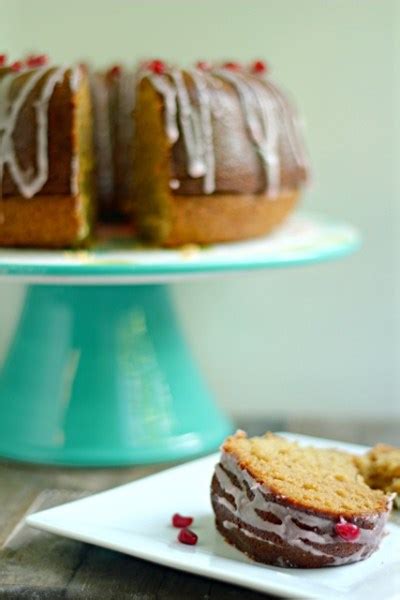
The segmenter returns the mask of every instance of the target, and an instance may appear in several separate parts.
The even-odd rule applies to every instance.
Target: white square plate
[[[224,542],[215,529],[209,497],[210,481],[218,455],[212,455],[162,472],[117,488],[31,515],[26,519],[29,525],[60,535],[112,549],[167,566],[205,576],[263,592],[268,592],[291,598],[376,598],[390,600],[400,597],[400,518],[394,515],[387,528],[389,534],[384,539],[379,550],[367,560],[352,565],[319,569],[284,569],[257,564]],[[193,528],[198,534],[200,540],[196,546],[186,546],[176,542],[177,530],[170,525],[171,517],[175,511],[195,517]],[[324,447],[334,446],[353,452],[364,452],[366,448],[334,441],[283,433],[287,437],[309,445]]]

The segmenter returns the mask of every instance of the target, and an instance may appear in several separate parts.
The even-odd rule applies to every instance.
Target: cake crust
[[[294,191],[281,194],[272,201],[266,194],[224,194],[193,196],[171,195],[169,201],[169,208],[170,220],[169,231],[163,245],[171,247],[190,243],[207,244],[253,238],[267,234],[282,222],[297,203],[299,193]]]
[[[5,200],[0,200],[0,246],[21,247],[33,247],[66,248],[80,244],[86,240],[89,234],[86,216],[83,210],[83,202],[79,196],[63,196],[37,196],[29,200],[19,197],[9,197]]]

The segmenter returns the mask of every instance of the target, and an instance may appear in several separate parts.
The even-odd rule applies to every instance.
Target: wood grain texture
[[[177,571],[108,550],[70,540],[24,526],[24,518],[27,514],[140,478],[148,474],[165,469],[166,465],[117,469],[74,469],[36,466],[0,461],[0,600],[132,600],[259,600],[274,597]],[[289,422],[267,421],[241,423],[241,427],[253,435],[269,430],[287,430],[359,443],[372,444],[379,440],[400,445],[400,428],[399,423],[384,421],[374,423],[292,418]]]
[[[263,594],[249,590],[244,590],[235,586],[228,585],[218,582],[214,582],[211,587],[209,598],[209,600],[243,600],[241,599],[250,600],[267,600],[277,598],[269,594]]]

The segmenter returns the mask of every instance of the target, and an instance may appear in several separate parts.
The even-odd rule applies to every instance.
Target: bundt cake
[[[89,237],[94,207],[93,203],[92,180],[93,165],[91,100],[86,72],[80,67],[47,66],[45,57],[33,57],[25,63],[17,62],[0,68],[0,246],[72,247],[80,245]]]
[[[142,70],[136,95],[135,116],[135,148],[134,171],[137,227],[140,235],[151,242],[168,246],[195,243],[203,244],[248,238],[265,234],[281,222],[295,205],[307,176],[307,161],[297,116],[289,100],[266,73],[266,65],[259,60],[248,69],[231,62],[215,67],[202,62],[188,71],[166,66],[162,61],[154,61]]]
[[[263,437],[249,438],[242,432],[238,432],[223,443],[220,461],[216,466],[211,486],[211,498],[217,528],[225,540],[257,561],[278,566],[308,568],[341,565],[359,561],[368,557],[378,548],[391,507],[392,497],[379,490],[372,490],[364,481],[357,468],[352,455],[336,450],[302,447],[270,432]]]
[[[129,221],[141,239],[156,245],[177,246],[189,243],[205,244],[248,238],[264,234],[280,223],[294,206],[307,176],[307,161],[297,116],[289,100],[266,73],[266,64],[258,60],[246,69],[233,62],[212,66],[202,62],[186,70],[168,66],[160,60],[146,61],[134,70],[117,65],[105,71],[95,72],[87,65],[68,67],[48,66],[45,56],[36,56],[8,65],[0,54],[0,246],[71,247],[85,245],[91,233],[96,205],[102,221]]]

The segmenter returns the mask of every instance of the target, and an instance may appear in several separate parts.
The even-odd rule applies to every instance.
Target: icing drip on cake
[[[165,112],[164,116],[165,120],[165,130],[170,143],[173,144],[179,139],[179,131],[177,121],[176,91],[174,87],[170,82],[166,76],[149,75],[149,79],[152,83],[157,91],[164,97],[165,105]]]
[[[386,513],[364,517],[364,526],[360,526],[360,535],[354,543],[354,552],[345,556],[338,556],[332,547],[340,542],[334,530],[335,520],[286,505],[284,497],[276,497],[276,500],[271,499],[271,492],[264,486],[260,484],[246,471],[239,466],[235,458],[228,453],[223,453],[220,464],[216,465],[215,476],[224,495],[213,495],[213,502],[222,506],[232,516],[232,520],[224,519],[222,524],[225,529],[236,529],[246,536],[260,541],[266,544],[275,545],[274,541],[266,538],[263,534],[273,534],[288,544],[310,554],[328,557],[331,565],[338,565],[359,560],[368,556],[376,549],[380,541],[387,518]]]
[[[266,79],[261,78],[259,81],[271,92],[281,109],[282,113],[284,116],[283,122],[288,138],[289,143],[295,160],[296,164],[306,172],[309,172],[310,168],[309,161],[304,144],[302,143],[298,133],[303,129],[302,124],[294,107],[282,93],[277,85],[270,78]]]
[[[171,71],[171,77],[176,87],[178,104],[179,109],[178,114],[187,155],[188,162],[187,167],[189,175],[194,178],[201,177],[205,175],[204,153],[203,153],[199,115],[191,103],[188,91],[185,84],[181,71],[175,69]]]
[[[248,130],[252,140],[262,161],[265,172],[266,188],[272,198],[276,197],[279,191],[280,177],[280,167],[279,156],[277,147],[279,131],[275,105],[268,93],[263,93],[258,80],[227,69],[217,70],[216,75],[234,86],[240,99]]]
[[[195,69],[190,72],[190,76],[193,82],[197,98],[197,106],[192,102],[181,71],[174,69],[168,75],[159,76],[155,75],[149,76],[155,88],[163,95],[165,103],[165,126],[167,135],[171,143],[175,143],[179,139],[178,117],[187,156],[187,171],[192,178],[204,177],[203,189],[207,195],[215,191],[215,163],[211,114],[211,105],[210,92],[203,74]]]
[[[22,196],[29,198],[33,197],[44,185],[48,178],[48,105],[56,85],[62,82],[66,71],[66,67],[54,68],[43,67],[29,72],[18,73],[14,72],[5,74],[0,81],[0,184],[3,178],[5,164],[7,166],[14,182]],[[36,116],[36,169],[23,170],[18,162],[13,141],[13,136],[19,115],[29,95],[43,78],[45,78],[39,96],[34,105]],[[10,98],[12,86],[19,77],[25,77],[24,81],[14,99]]]
[[[203,71],[199,68],[190,70],[186,73],[174,68],[159,74],[152,73],[147,75],[153,86],[164,97],[164,108],[165,130],[171,144],[175,144],[181,134],[186,154],[188,175],[193,178],[203,177],[203,192],[208,195],[216,191],[216,174],[215,141],[213,135],[213,121],[224,117],[224,104],[218,91],[225,84],[232,86],[238,96],[248,135],[261,162],[265,176],[265,191],[272,200],[278,196],[282,186],[280,146],[282,139],[286,140],[286,154],[290,154],[291,160],[305,176],[308,168],[308,164],[304,148],[298,132],[299,127],[294,110],[277,87],[267,79],[244,72],[221,67],[212,71]]]
[[[71,76],[69,82],[70,88],[72,92],[76,92],[79,88],[80,83],[82,78],[82,72],[81,67],[77,66],[76,66],[71,69]]]
[[[193,69],[190,73],[196,88],[199,104],[203,153],[203,157],[205,169],[204,182],[203,190],[207,194],[212,194],[215,190],[215,159],[213,138],[212,117],[211,101],[210,94],[204,74],[200,70]]]

